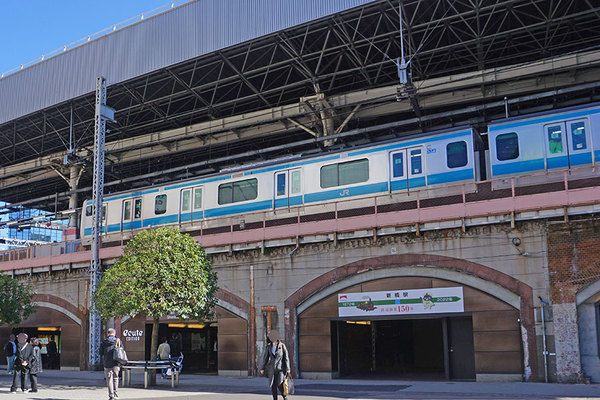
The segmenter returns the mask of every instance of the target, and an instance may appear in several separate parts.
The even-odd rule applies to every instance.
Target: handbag
[[[128,364],[128,360],[127,355],[124,348],[122,347],[121,342],[118,338],[113,349],[113,360],[120,365]]]
[[[293,395],[295,391],[294,382],[292,378],[291,374],[288,373],[283,383],[283,396]]]

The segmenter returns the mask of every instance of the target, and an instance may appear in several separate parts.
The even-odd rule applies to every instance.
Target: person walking
[[[14,370],[13,381],[10,390],[11,393],[16,393],[18,381],[20,378],[20,387],[24,393],[27,389],[27,375],[29,374],[31,361],[33,356],[33,351],[31,345],[27,342],[28,336],[24,332],[17,334],[17,349],[14,364]]]
[[[8,342],[5,346],[5,353],[7,361],[7,371],[10,375],[14,373],[13,369],[14,361],[16,354],[16,349],[17,351],[15,340],[15,336],[16,335],[12,334],[9,336],[9,340]]]
[[[103,359],[104,373],[108,391],[108,399],[113,400],[118,399],[118,385],[120,366],[113,358],[113,351],[116,345],[117,341],[115,329],[109,328],[107,331],[107,337],[101,344],[99,351],[100,355]]]
[[[285,345],[281,340],[278,331],[273,330],[268,334],[267,347],[263,360],[263,366],[260,371],[261,375],[265,373],[269,381],[269,385],[271,388],[273,400],[277,400],[278,396],[278,390],[283,395],[283,400],[287,400],[287,397],[283,393],[283,383],[286,377],[290,372],[290,364],[288,351]]]
[[[170,360],[171,350],[168,341],[167,337],[163,337],[162,339],[162,343],[158,346],[157,353],[158,360]],[[167,369],[169,368],[163,368],[161,371],[162,377],[164,378],[166,377]]]
[[[38,392],[37,385],[37,374],[42,373],[42,367],[41,350],[39,346],[39,342],[37,338],[34,337],[30,339],[30,345],[31,343],[33,353],[30,365],[30,370],[29,372],[31,388],[30,392],[34,393]]]

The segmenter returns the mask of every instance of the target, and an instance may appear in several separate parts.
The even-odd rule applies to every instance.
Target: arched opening
[[[537,374],[533,324],[531,288],[509,276],[484,266],[453,258],[410,255],[401,255],[365,260],[338,268],[310,282],[286,300],[286,310],[290,316],[286,329],[286,339],[296,347],[296,370],[302,377],[327,378],[368,373],[374,376],[397,376],[403,370],[407,379],[421,378],[496,380],[528,380]],[[384,293],[395,296],[418,289],[433,289],[450,287],[462,288],[464,296],[464,309],[450,313],[343,318],[339,313],[338,294],[349,293]],[[348,361],[352,356],[349,344],[361,340],[363,358],[355,357],[358,364]],[[471,338],[464,343],[458,343],[453,332],[459,333],[458,338]],[[469,365],[457,365],[455,360],[473,360]],[[457,346],[463,346],[462,357],[456,355]],[[395,345],[400,336],[409,343]]]

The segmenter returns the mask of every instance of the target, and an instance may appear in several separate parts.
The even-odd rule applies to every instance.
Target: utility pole
[[[91,250],[89,312],[89,369],[93,369],[100,362],[99,350],[101,338],[101,319],[95,308],[93,299],[101,274],[99,254],[100,244],[100,236],[102,232],[103,209],[102,205],[103,201],[104,177],[106,120],[114,121],[114,110],[106,105],[107,93],[107,86],[105,77],[99,76],[96,81],[95,104],[94,159],[94,168],[92,210],[92,239]]]

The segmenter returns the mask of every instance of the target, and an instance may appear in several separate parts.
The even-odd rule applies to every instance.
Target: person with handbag
[[[14,363],[14,369],[13,382],[9,392],[16,393],[18,380],[20,377],[20,387],[24,393],[27,389],[27,377],[28,377],[33,356],[33,350],[31,345],[27,342],[28,336],[24,332],[17,334],[17,342],[18,340],[16,355]]]
[[[290,367],[289,354],[285,345],[281,340],[278,331],[272,330],[267,337],[267,346],[263,360],[263,366],[260,371],[261,375],[265,373],[269,381],[269,385],[271,388],[273,400],[278,400],[278,390],[283,395],[283,400],[287,400],[287,395],[284,391],[283,384],[286,378],[290,373]]]
[[[107,337],[101,344],[99,351],[100,355],[103,359],[104,373],[108,389],[108,396],[109,400],[113,400],[118,399],[118,388],[120,365],[113,357],[115,346],[117,346],[116,330],[110,327],[107,331]]]
[[[37,387],[37,375],[42,372],[42,367],[41,350],[39,346],[39,340],[34,337],[30,339],[30,345],[31,343],[33,353],[30,365],[29,377],[30,377],[31,388],[30,392],[34,393],[38,392]]]

